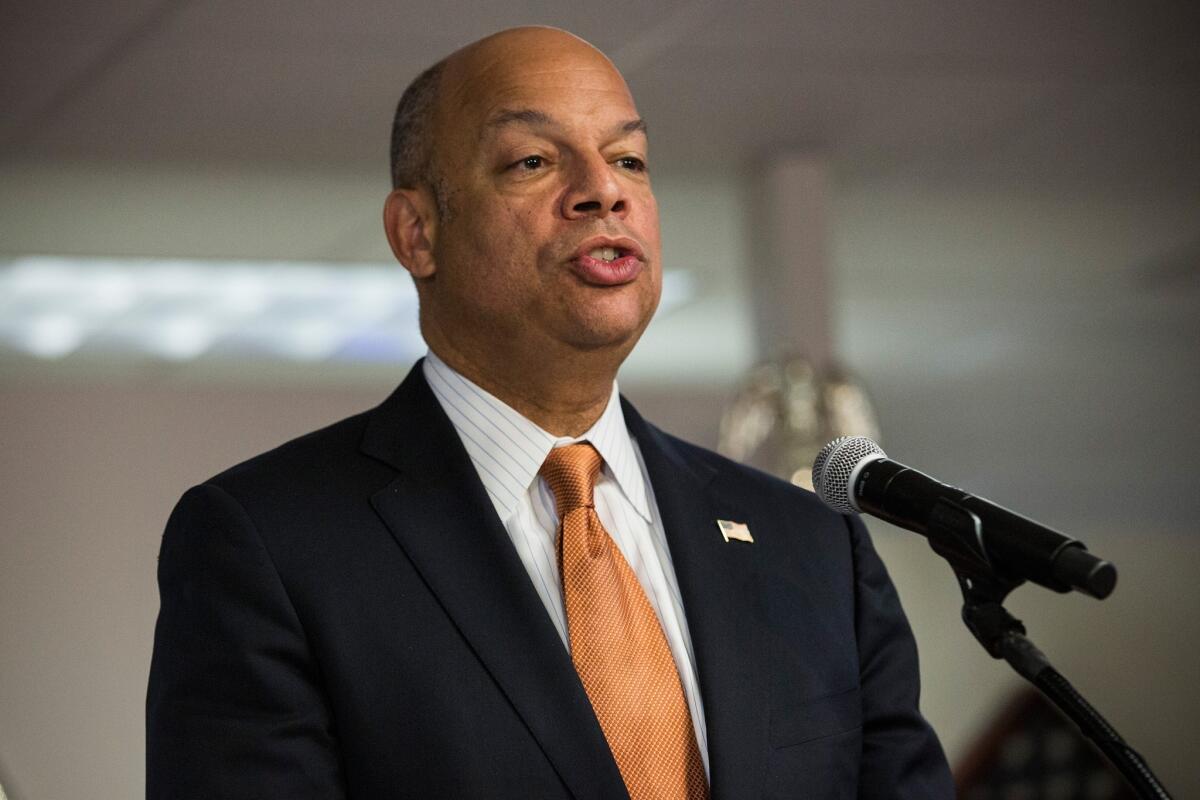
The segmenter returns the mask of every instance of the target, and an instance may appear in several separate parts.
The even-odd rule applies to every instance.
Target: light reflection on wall
[[[417,326],[417,297],[410,277],[396,264],[86,258],[32,256],[0,261],[0,350],[47,360],[135,356],[178,362],[200,359],[259,359],[292,361],[409,362],[425,351]],[[676,271],[664,275],[663,310],[685,304],[694,295],[690,275]]]

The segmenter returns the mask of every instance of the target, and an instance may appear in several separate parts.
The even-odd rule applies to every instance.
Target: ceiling
[[[396,96],[416,72],[455,47],[504,26],[534,22],[565,26],[604,48],[625,72],[652,127],[656,167],[670,170],[742,165],[782,147],[816,149],[830,156],[848,180],[904,169],[942,177],[1003,175],[1009,180],[1047,179],[1160,191],[1195,191],[1200,125],[1200,10],[1195,3],[1089,2],[731,2],[612,2],[601,5],[540,2],[321,2],[206,0],[51,1],[6,4],[0,27],[1,152],[7,156],[200,162],[235,160],[380,169]]]

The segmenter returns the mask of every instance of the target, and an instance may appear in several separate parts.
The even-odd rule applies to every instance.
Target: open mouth
[[[596,236],[580,243],[576,254],[576,258],[605,263],[612,263],[632,258],[641,261],[644,255],[638,243],[632,238],[621,236]]]
[[[642,254],[635,243],[601,239],[592,246],[584,244],[573,263],[573,268],[577,275],[587,283],[603,286],[613,286],[631,282],[639,275],[643,267]]]
[[[587,254],[591,258],[610,263],[629,254],[629,250],[619,247],[605,246],[591,249]]]

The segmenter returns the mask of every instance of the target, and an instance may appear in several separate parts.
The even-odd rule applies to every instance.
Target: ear
[[[426,189],[401,189],[391,191],[385,202],[383,218],[386,235],[395,257],[416,279],[431,277],[437,269],[433,253],[437,222],[436,205]]]

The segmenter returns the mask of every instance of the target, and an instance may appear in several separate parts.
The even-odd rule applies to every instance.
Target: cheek
[[[467,223],[471,229],[461,232],[479,242],[478,248],[488,250],[491,254],[501,258],[508,258],[522,252],[528,252],[536,238],[533,233],[537,217],[534,211],[513,202],[500,200],[474,215],[472,222]]]
[[[536,289],[541,279],[536,240],[527,229],[521,216],[511,214],[512,209],[503,207],[485,219],[477,217],[474,229],[458,231],[464,244],[455,255],[457,268],[456,293],[470,297],[469,306],[488,314],[510,315],[533,302],[538,296]]]
[[[653,195],[649,194],[645,204],[646,212],[642,222],[643,234],[648,245],[654,249],[656,258],[659,254],[661,237],[657,204]]]
[[[443,268],[461,275],[472,275],[485,271],[491,261],[504,255],[509,245],[503,220],[497,218],[494,208],[481,208],[471,205],[461,209],[443,229],[441,235],[445,247]]]

